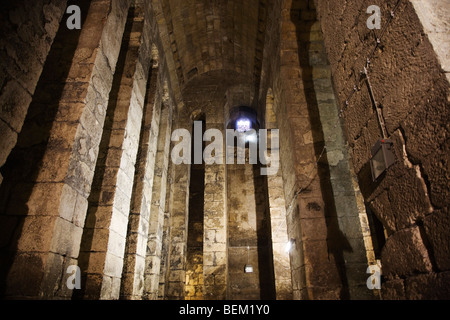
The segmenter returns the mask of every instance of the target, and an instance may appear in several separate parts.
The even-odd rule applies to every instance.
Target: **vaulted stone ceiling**
[[[266,16],[265,0],[167,0],[163,0],[161,4],[164,17],[166,24],[176,72],[182,89],[190,80],[209,71],[222,70],[229,72],[234,71],[247,78],[249,82],[256,86],[260,75]]]

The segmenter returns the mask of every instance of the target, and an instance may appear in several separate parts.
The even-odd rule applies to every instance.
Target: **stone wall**
[[[275,287],[272,248],[272,240],[269,208],[266,177],[260,175],[259,166],[250,164],[235,164],[227,166],[228,220],[228,267],[229,271],[228,298],[240,300],[245,299],[275,299]],[[253,271],[249,273],[244,272],[246,264],[252,266]]]
[[[3,4],[0,13],[0,24],[3,34],[0,44],[0,103],[1,107],[0,116],[0,133],[2,137],[0,144],[0,168],[4,165],[9,154],[17,142],[18,135],[21,131],[27,112],[45,63],[48,53],[53,42],[66,9],[67,1],[59,1],[38,1],[31,4],[26,1],[16,1]],[[3,178],[0,173],[0,185]]]
[[[346,134],[354,167],[364,199],[382,222],[389,235],[381,257],[382,268],[385,282],[381,284],[384,299],[401,298],[439,298],[448,297],[449,267],[449,249],[448,224],[448,135],[449,84],[445,72],[449,68],[445,52],[446,42],[436,42],[449,28],[437,12],[448,10],[448,1],[438,2],[442,9],[428,11],[424,9],[433,7],[432,2],[399,1],[396,9],[397,1],[319,1],[315,1],[334,82],[334,86],[340,108],[348,105],[344,113]],[[380,127],[369,94],[368,84],[359,78],[369,56],[368,73],[376,102],[383,107],[382,111],[388,134],[393,143],[396,162],[379,180],[372,182],[370,170],[371,147],[381,138]],[[379,5],[382,13],[382,30],[369,30],[366,25],[367,15],[364,10],[372,4]],[[390,13],[395,10],[392,20]]]

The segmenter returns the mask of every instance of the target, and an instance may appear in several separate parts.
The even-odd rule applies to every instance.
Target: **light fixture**
[[[249,251],[250,247],[248,245],[247,248],[247,263],[244,268],[244,273],[253,273],[253,266],[250,264],[249,259]]]
[[[373,146],[371,151],[372,157],[370,161],[371,170],[373,182],[387,169],[395,162],[395,157],[392,149],[393,143],[390,139],[381,139]]]
[[[248,131],[253,128],[251,126],[251,121],[247,118],[238,118],[236,122],[236,131],[243,133]]]
[[[292,238],[286,243],[286,245],[285,249],[286,253],[290,253],[296,242],[296,240]]]
[[[259,129],[259,123],[257,117],[257,113],[255,109],[251,107],[245,106],[238,106],[230,109],[229,113],[229,117],[226,125],[227,129],[233,129],[239,133],[246,133],[253,130],[258,131]]]

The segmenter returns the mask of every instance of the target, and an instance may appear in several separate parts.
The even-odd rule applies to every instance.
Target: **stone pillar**
[[[289,252],[286,252],[286,245],[290,240],[287,233],[286,212],[286,207],[285,203],[282,177],[280,168],[277,174],[272,176],[267,176],[268,192],[269,199],[270,217],[272,236],[272,246],[274,266],[276,293],[276,300],[287,300],[292,299],[292,283],[290,261]]]
[[[313,135],[311,131],[313,127],[320,128],[317,106],[315,99],[308,90],[310,85],[309,80],[322,70],[311,70],[301,51],[303,38],[309,40],[311,36],[310,32],[300,30],[303,19],[315,19],[314,14],[307,11],[313,2],[285,0],[283,4],[283,20],[281,26],[281,65],[280,69],[281,87],[285,89],[281,97],[280,112],[280,124],[282,129],[287,125],[290,129],[288,134],[284,129],[279,135],[289,134],[292,162],[292,167],[296,180],[294,189],[287,192],[287,206],[288,228],[289,237],[295,239],[295,245],[291,253],[291,261],[294,299],[338,299],[341,293],[342,283],[340,277],[338,264],[330,255],[327,241],[329,230],[327,223],[324,196],[317,163],[321,158],[324,143],[321,132]],[[348,247],[342,247],[343,251]]]
[[[204,299],[210,299],[221,300],[227,298],[227,275],[228,271],[227,264],[227,234],[226,185],[226,166],[223,164],[205,164],[205,171],[204,210],[204,227],[203,250],[203,270],[204,292]],[[218,129],[223,127],[223,123],[206,123],[206,131],[210,128]],[[222,129],[224,139],[225,135]]]
[[[66,286],[67,276],[66,271],[68,266],[77,264],[87,205],[87,198],[90,192],[109,93],[116,64],[130,1],[92,1],[83,26],[68,75],[64,80],[64,85],[54,121],[50,130],[47,145],[41,163],[34,178],[32,189],[26,202],[28,209],[22,223],[21,232],[16,241],[16,254],[10,266],[6,282],[6,295],[51,298],[69,298],[72,293]],[[55,73],[55,83],[61,81]]]
[[[184,299],[185,294],[186,262],[186,251],[187,239],[188,217],[189,183],[189,171],[190,165],[186,164],[179,164],[177,165],[172,162],[173,168],[173,179],[171,187],[170,202],[170,221],[169,219],[170,229],[169,237],[171,240],[168,249],[167,272],[166,278],[165,295],[165,299]],[[187,121],[179,121],[178,128],[187,128],[191,127]]]
[[[171,205],[170,198],[171,190],[171,186],[173,181],[174,169],[173,171],[174,164],[169,160],[166,194],[165,208],[163,229],[161,255],[160,273],[159,278],[158,299],[163,300],[165,296],[166,288],[166,284],[168,265],[169,249],[171,241],[170,236],[170,230],[171,228],[170,223]]]
[[[364,229],[368,230],[367,218],[364,206],[360,199],[359,190],[352,171],[345,139],[338,112],[339,108],[334,94],[331,77],[331,70],[327,60],[321,37],[320,25],[317,20],[312,26],[313,32],[318,33],[315,41],[310,41],[309,48],[310,64],[313,70],[313,83],[326,150],[319,164],[319,171],[328,172],[329,184],[325,187],[323,182],[324,197],[326,202],[328,233],[330,239],[328,245],[330,251],[339,264],[340,270],[340,278],[348,288],[345,295],[340,294],[342,298],[357,299],[368,299],[373,298],[372,293],[366,287],[368,260],[365,249],[373,249],[370,241],[364,239],[362,224],[366,223]],[[317,134],[313,128],[310,135]],[[375,264],[375,258],[369,262]],[[322,72],[314,72],[315,68]],[[366,235],[370,235],[369,231]]]
[[[278,129],[278,125],[275,111],[274,100],[272,89],[269,89],[266,99],[266,109],[265,126],[268,131],[268,136],[267,140],[268,148],[268,153],[278,152],[278,158],[272,157],[272,162],[276,161],[279,163],[272,163],[272,166],[276,166],[278,170],[276,174],[267,176],[268,199],[269,205],[271,228],[272,250],[273,254],[276,295],[276,300],[288,300],[292,299],[292,281],[289,252],[286,251],[286,246],[289,240],[287,229],[286,214],[286,203],[284,193],[283,180],[281,164],[279,157],[280,149],[272,150],[271,141],[272,134],[276,134],[271,129]],[[277,136],[279,140],[279,130]]]
[[[322,33],[317,19],[313,1],[291,3],[286,1],[286,5],[290,12],[290,17],[282,24],[282,32],[285,36],[282,42],[282,78],[288,78],[291,86],[299,81],[300,94],[285,93],[290,125],[294,135],[295,169],[297,180],[297,188],[294,199],[290,206],[290,223],[293,227],[293,232],[298,234],[297,251],[302,250],[294,259],[295,263],[299,268],[294,283],[299,283],[300,297],[312,299],[325,298],[329,299],[372,298],[365,285],[367,264],[366,249],[360,221],[360,209],[355,188],[335,97],[331,81],[331,69],[324,49]],[[286,67],[294,63],[298,66],[294,74]]]
[[[154,300],[158,298],[159,283],[161,260],[163,236],[164,217],[165,213],[167,184],[168,178],[168,169],[170,157],[170,144],[172,117],[171,109],[167,102],[163,106],[161,113],[156,157],[155,162],[155,171],[153,180],[152,197],[150,211],[150,216],[146,257],[145,282],[145,297]]]
[[[118,69],[114,79],[113,88],[107,112],[107,118],[100,148],[101,154],[97,162],[95,180],[92,192],[89,199],[89,206],[85,229],[82,241],[82,253],[80,257],[80,266],[85,277],[85,287],[82,291],[86,299],[119,299],[126,238],[136,160],[142,121],[144,98],[150,63],[148,58],[150,50],[149,43],[145,43],[142,38],[143,20],[142,8],[134,7],[130,12],[118,64]]]
[[[121,292],[121,298],[126,299],[139,299],[143,298],[144,288],[144,275],[149,225],[152,190],[155,161],[158,136],[161,101],[160,95],[156,94],[158,74],[158,69],[155,65],[151,70],[147,91],[147,100],[144,109],[144,113],[135,175],[128,227],[126,249],[122,279]]]

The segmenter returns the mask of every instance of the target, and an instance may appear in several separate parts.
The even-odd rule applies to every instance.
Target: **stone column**
[[[174,165],[171,161],[169,161],[166,194],[165,208],[162,240],[161,258],[158,293],[158,299],[163,300],[165,296],[166,288],[166,284],[168,265],[169,249],[171,241],[170,236],[170,231],[171,227],[170,224],[171,206],[170,197],[174,171],[173,169]]]
[[[274,266],[276,293],[277,300],[287,300],[292,299],[292,283],[290,261],[289,252],[286,251],[286,245],[290,240],[287,233],[286,212],[286,207],[285,203],[282,177],[280,168],[278,174],[271,176],[267,176],[268,191],[272,237],[272,246]]]
[[[144,292],[146,298],[155,300],[158,296],[159,283],[161,260],[165,208],[166,202],[166,197],[169,161],[170,157],[170,146],[171,128],[172,120],[170,107],[166,101],[163,106],[160,123],[156,157],[155,162],[155,173],[154,173],[151,203],[146,259],[145,280],[145,287]]]
[[[278,162],[270,164],[279,170],[274,174],[267,176],[267,181],[269,208],[270,214],[272,246],[275,279],[276,295],[277,300],[288,300],[292,299],[292,282],[291,273],[289,252],[286,251],[286,246],[289,240],[287,229],[286,214],[286,203],[284,193],[283,180],[281,164],[279,157],[280,149],[272,149],[271,140],[272,142],[272,134],[276,134],[276,138],[279,138],[279,132],[271,130],[278,129],[278,125],[275,111],[274,100],[272,89],[269,89],[266,99],[266,115],[265,120],[268,131],[267,143],[269,155],[272,155],[272,162]],[[273,152],[278,152],[278,158],[274,156]]]
[[[156,93],[157,88],[158,70],[157,65],[152,68],[147,89],[147,100],[144,109],[144,113],[135,175],[128,227],[126,249],[122,279],[121,294],[121,298],[126,299],[139,299],[143,298],[144,288],[144,275],[149,225],[151,201],[156,152],[159,129],[159,123],[161,103],[160,95]]]
[[[286,91],[284,96],[291,129],[293,133],[294,165],[297,181],[297,186],[294,198],[289,205],[289,224],[292,230],[291,234],[297,234],[297,247],[292,256],[296,270],[293,274],[294,284],[298,284],[299,298],[317,299],[322,298],[332,299],[371,298],[365,286],[367,263],[366,251],[360,220],[360,210],[354,185],[335,97],[331,81],[331,71],[323,44],[323,38],[313,2],[296,3],[296,7],[289,1],[284,2],[291,16],[282,25],[282,78],[288,80],[287,87],[295,85],[300,89],[294,94],[294,90]]]
[[[89,199],[89,206],[85,229],[82,241],[82,253],[80,257],[80,265],[85,276],[84,298],[91,299],[118,299],[119,297],[126,238],[136,160],[142,121],[144,98],[150,63],[148,58],[150,50],[149,43],[145,43],[141,35],[143,27],[143,15],[142,8],[134,7],[130,12],[118,65],[122,68],[116,73],[113,85],[113,90],[107,112],[108,121],[105,126],[100,147],[101,154],[97,162],[96,168],[95,183]]]
[[[204,227],[203,250],[203,270],[204,292],[204,298],[217,300],[226,299],[227,295],[227,275],[228,271],[227,266],[227,221],[226,198],[226,168],[225,164],[205,164],[205,171],[204,210]],[[223,127],[223,123],[206,123],[206,131],[210,128],[218,129]],[[225,135],[222,129],[224,139]]]
[[[186,260],[187,233],[188,225],[188,212],[189,190],[189,171],[190,165],[186,164],[174,164],[172,161],[173,169],[173,179],[171,187],[170,200],[170,211],[169,226],[170,234],[169,232],[170,243],[168,248],[167,273],[166,277],[165,296],[166,299],[184,299],[185,294]],[[178,123],[178,128],[190,128],[192,125],[185,120]]]
[[[315,97],[309,88],[311,78],[324,71],[318,69],[310,70],[306,56],[302,54],[302,42],[317,34],[300,29],[304,19],[315,19],[314,12],[308,11],[309,7],[314,4],[310,1],[296,2],[294,7],[293,1],[287,0],[283,2],[283,20],[281,26],[281,59],[280,76],[281,86],[284,90],[281,96],[280,113],[280,123],[284,139],[290,141],[290,155],[281,156],[283,160],[287,157],[292,157],[292,169],[295,174],[295,187],[287,192],[287,205],[288,229],[289,237],[295,239],[295,245],[291,253],[291,261],[294,299],[338,299],[343,285],[341,281],[338,264],[329,253],[327,240],[330,230],[327,224],[327,212],[325,207],[333,203],[325,203],[323,185],[320,178],[317,163],[322,158],[323,140]],[[285,125],[289,128],[290,133],[284,130]],[[312,128],[317,128],[317,132],[311,133]],[[346,250],[348,246],[341,249]]]
[[[322,70],[313,76],[312,84],[316,95],[318,109],[326,150],[319,164],[319,170],[329,173],[329,183],[327,187],[322,186],[325,200],[328,204],[327,218],[329,241],[328,245],[329,251],[340,266],[340,277],[349,290],[341,298],[366,299],[373,298],[372,293],[368,290],[366,285],[368,261],[366,250],[373,250],[372,244],[368,237],[370,233],[364,206],[360,198],[359,189],[352,171],[344,134],[338,112],[339,108],[334,94],[331,77],[331,71],[326,56],[320,29],[320,25],[318,21],[312,24],[313,33],[317,33],[314,41],[309,42],[309,50],[310,64],[313,70]],[[372,258],[369,262],[375,265],[376,259]],[[313,128],[310,135],[317,134]],[[367,230],[365,240],[363,230]]]

